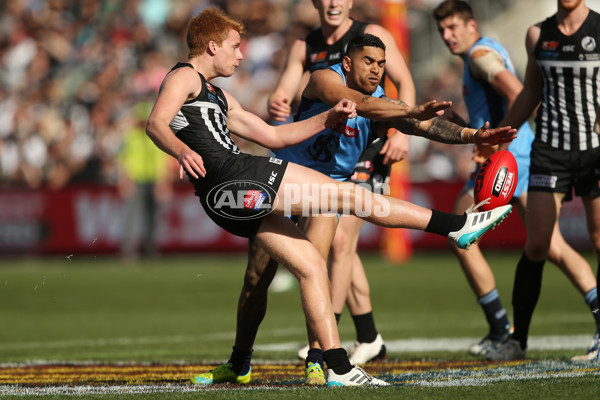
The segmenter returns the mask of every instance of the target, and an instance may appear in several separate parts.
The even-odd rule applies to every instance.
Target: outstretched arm
[[[309,82],[303,94],[305,98],[321,101],[327,104],[332,105],[336,104],[341,98],[346,98],[356,103],[357,113],[365,118],[381,120],[390,120],[399,118],[410,117],[422,120],[426,120],[443,114],[443,110],[451,106],[451,102],[446,101],[438,102],[434,100],[419,106],[413,107],[408,105],[401,101],[387,98],[383,99],[364,94],[360,92],[347,87],[340,76],[334,71],[327,69],[313,72]]]
[[[229,130],[239,136],[271,149],[279,149],[297,144],[334,125],[356,116],[355,103],[346,99],[342,99],[331,109],[308,119],[283,125],[271,126],[265,122],[255,114],[245,111],[233,97],[224,91],[229,105],[227,124]]]
[[[375,121],[375,130],[378,135],[384,134],[392,127],[402,131],[410,135],[421,136],[434,141],[451,144],[457,144],[472,143],[489,146],[512,141],[516,136],[516,129],[507,126],[491,129],[489,129],[489,121],[480,129],[467,128],[442,119],[433,119],[422,121],[412,118],[402,118],[391,121]]]

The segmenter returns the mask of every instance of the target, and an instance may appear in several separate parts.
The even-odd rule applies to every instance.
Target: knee
[[[526,254],[529,259],[537,261],[546,260],[550,255],[550,243],[539,239],[539,238],[528,238],[526,248]],[[554,249],[552,255],[554,258],[555,256],[557,261],[560,256],[560,252],[558,249]]]
[[[315,255],[307,255],[295,269],[296,273],[295,272],[296,277],[299,281],[303,280],[313,280],[328,279],[327,272],[327,266],[325,262],[321,256],[315,250]]]
[[[336,232],[334,239],[331,246],[331,254],[334,260],[338,259],[343,257],[349,253],[351,249],[350,241],[348,235],[339,228]]]

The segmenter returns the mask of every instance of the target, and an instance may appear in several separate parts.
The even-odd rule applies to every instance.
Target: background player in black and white
[[[501,124],[510,123],[520,127],[540,104],[536,118],[536,135],[532,147],[526,219],[527,239],[525,248],[517,267],[513,291],[514,333],[511,339],[498,349],[488,354],[488,358],[494,360],[524,359],[531,319],[540,293],[543,267],[548,254],[554,225],[560,213],[562,203],[571,199],[573,190],[581,198],[585,208],[589,233],[598,260],[600,260],[600,131],[597,124],[600,101],[600,14],[588,8],[583,0],[557,0],[558,10],[556,14],[527,29],[526,44],[528,58],[524,87]],[[584,295],[596,321],[597,329],[587,354],[576,359],[599,359],[598,340],[600,332],[600,317],[596,287]]]

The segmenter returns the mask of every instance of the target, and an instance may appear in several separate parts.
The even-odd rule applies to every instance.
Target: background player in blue
[[[526,37],[526,46],[528,57],[524,87],[501,123],[510,122],[520,126],[537,109],[535,138],[532,147],[526,218],[527,239],[524,251],[517,266],[513,290],[514,334],[504,345],[487,355],[491,360],[511,360],[524,358],[532,316],[540,294],[543,268],[546,259],[554,248],[556,225],[563,202],[571,199],[573,190],[581,199],[585,208],[589,233],[598,261],[600,259],[600,130],[597,123],[600,99],[597,89],[600,84],[600,14],[588,8],[583,0],[557,0],[558,13],[529,28]],[[597,292],[598,277],[594,278],[589,264],[584,261],[575,266],[569,264],[570,272],[569,277],[577,276],[576,285],[582,292],[596,322],[596,332],[586,355],[576,357],[576,359],[599,359],[598,339],[600,332],[600,315]]]
[[[303,90],[310,73],[341,62],[348,42],[358,34],[369,33],[379,37],[386,46],[386,64],[385,73],[398,90],[398,98],[411,106],[415,101],[415,87],[407,65],[391,34],[379,25],[366,23],[351,19],[349,14],[353,4],[353,0],[312,0],[318,12],[321,26],[308,34],[305,39],[296,40],[289,51],[285,68],[269,100],[269,111],[273,121],[286,121],[292,113],[292,107]],[[345,214],[340,219],[330,255],[329,271],[332,284],[332,301],[338,322],[346,303],[356,328],[356,342],[349,350],[352,363],[362,364],[372,359],[385,357],[384,342],[375,325],[370,298],[370,288],[357,250],[359,234],[364,221]],[[374,186],[389,179],[391,163],[405,159],[408,153],[408,140],[406,135],[397,132],[386,141],[381,139],[371,143],[356,167],[356,177],[351,180]],[[299,357],[305,359],[309,349],[307,345],[299,351]],[[316,224],[320,223],[316,217],[311,223]]]
[[[514,68],[506,51],[496,40],[480,36],[470,5],[463,0],[446,0],[437,6],[433,12],[440,34],[451,52],[464,60],[463,95],[469,114],[470,126],[475,127],[488,120],[496,127],[523,87],[515,74]],[[469,251],[462,250],[451,244],[456,254],[489,324],[489,332],[482,341],[472,346],[469,350],[473,355],[484,355],[496,348],[509,338],[510,323],[495,286],[495,280],[492,271],[478,246],[472,246]],[[549,260],[559,266],[583,294],[595,288],[594,278],[584,258],[567,244],[562,236],[556,220],[548,256]],[[518,184],[514,194],[512,203],[519,212],[520,217],[525,221],[525,208],[527,204],[527,187],[529,179],[529,170],[531,146],[534,136],[528,124],[524,123],[519,130],[517,138],[508,147],[517,160],[519,175]],[[455,212],[461,213],[473,203],[473,189],[474,179],[470,179],[465,185],[455,204]],[[476,157],[481,164],[492,150],[483,148]]]

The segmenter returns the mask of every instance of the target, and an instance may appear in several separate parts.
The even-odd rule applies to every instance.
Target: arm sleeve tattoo
[[[421,136],[434,141],[451,144],[464,144],[461,138],[461,131],[464,127],[442,119],[435,119],[423,121],[413,118],[397,118],[399,119],[388,121],[375,121],[375,127],[377,135],[382,135],[392,127],[406,134],[416,136]],[[400,100],[393,99],[386,97],[382,97],[381,99],[396,104],[407,105]]]

